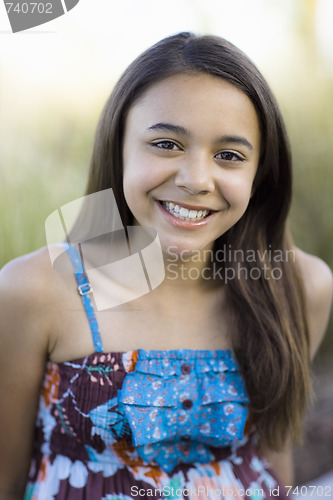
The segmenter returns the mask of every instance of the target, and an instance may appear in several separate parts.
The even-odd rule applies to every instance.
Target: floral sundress
[[[173,499],[252,499],[276,497],[285,498],[282,487],[272,469],[259,454],[256,447],[256,436],[248,424],[248,397],[236,362],[230,350],[197,350],[185,349],[164,351],[150,350],[104,353],[97,323],[89,296],[89,284],[79,263],[78,255],[72,247],[68,251],[74,266],[78,287],[84,291],[83,301],[90,324],[96,352],[84,358],[62,363],[48,362],[41,390],[39,408],[36,422],[35,445],[24,500],[90,500]]]

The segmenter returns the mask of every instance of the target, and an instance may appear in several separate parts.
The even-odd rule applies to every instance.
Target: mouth
[[[170,213],[175,217],[182,220],[190,222],[195,222],[204,220],[215,211],[204,208],[199,208],[201,209],[196,208],[186,207],[176,203],[167,201],[159,201],[160,205],[168,212]]]

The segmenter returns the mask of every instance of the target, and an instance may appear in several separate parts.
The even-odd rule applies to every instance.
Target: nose
[[[214,191],[215,185],[211,162],[205,155],[197,155],[193,157],[184,158],[181,163],[175,179],[175,184],[191,194],[207,194]]]

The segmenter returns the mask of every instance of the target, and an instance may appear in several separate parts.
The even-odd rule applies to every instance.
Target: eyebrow
[[[164,131],[168,131],[176,133],[185,136],[189,137],[191,135],[189,131],[182,126],[176,125],[169,123],[160,122],[153,125],[147,128],[147,131],[154,130]],[[244,137],[235,135],[222,135],[224,136],[217,137],[215,141],[217,143],[226,142],[228,143],[241,144],[252,150],[254,149],[253,145]]]
[[[191,134],[184,127],[168,123],[164,123],[162,122],[153,125],[148,128],[147,130],[148,130],[171,131],[185,136],[189,136]]]

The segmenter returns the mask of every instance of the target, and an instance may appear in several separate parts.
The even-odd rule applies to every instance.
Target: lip
[[[198,221],[187,221],[176,217],[164,208],[160,202],[156,200],[156,204],[164,218],[171,224],[176,227],[187,230],[197,230],[205,226],[210,223],[210,222],[215,216],[218,212],[214,212],[203,219]],[[193,206],[180,205],[186,208],[193,208]]]

